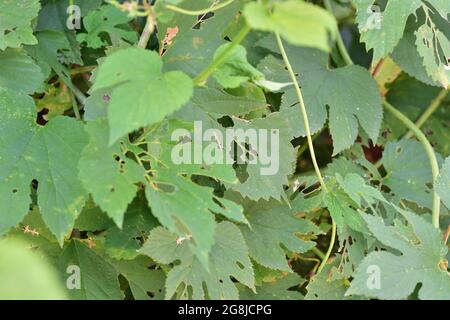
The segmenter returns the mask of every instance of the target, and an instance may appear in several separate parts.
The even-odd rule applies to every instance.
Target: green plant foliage
[[[1,0],[0,5],[0,299],[164,300],[201,299],[289,300],[450,299],[449,245],[450,193],[450,35],[449,28],[450,6],[448,0],[162,0],[148,1],[126,0]]]
[[[131,42],[137,41],[137,37],[136,32],[124,30],[116,26],[125,24],[133,19],[112,6],[101,6],[98,10],[92,11],[82,20],[87,33],[81,33],[77,35],[77,41],[81,43],[85,42],[90,47],[96,49],[108,44],[100,37],[102,33],[108,33],[112,42],[116,42],[122,39]]]
[[[13,300],[17,299],[40,300],[53,299],[58,300],[62,300],[68,297],[64,287],[59,280],[58,275],[54,268],[46,261],[42,259],[36,254],[25,248],[29,245],[25,242],[7,240],[0,241],[0,255],[1,259],[0,266],[0,295],[1,299]],[[18,278],[12,278],[10,274],[14,274]]]
[[[358,294],[385,299],[399,299],[406,298],[414,289],[418,282],[423,285],[419,290],[419,299],[443,299],[448,300],[450,296],[450,279],[446,267],[443,263],[448,249],[441,242],[440,234],[430,223],[410,212],[402,212],[409,225],[406,235],[402,225],[396,226],[386,226],[380,218],[371,216],[365,216],[370,230],[377,239],[390,248],[399,251],[401,255],[390,252],[375,251],[368,255],[358,267],[355,278],[346,294]],[[370,266],[378,267],[382,276],[380,286],[368,287]]]
[[[180,108],[192,95],[193,87],[191,79],[182,72],[174,71],[162,73],[162,60],[156,53],[136,48],[131,48],[118,51],[106,58],[100,66],[95,78],[94,84],[91,89],[94,94],[99,90],[113,87],[109,106],[108,119],[110,130],[110,143],[115,142],[125,134],[144,126],[161,121],[167,115]],[[132,109],[132,113],[122,106],[127,105]],[[130,64],[123,64],[124,59],[128,60]],[[165,108],[159,108],[160,104],[164,104]]]
[[[208,290],[208,297],[212,299],[238,299],[238,291],[230,277],[232,276],[240,282],[254,290],[253,268],[248,255],[248,250],[245,244],[244,238],[237,227],[231,223],[227,222],[223,222],[217,225],[216,234],[216,245],[212,248],[211,252],[209,269],[205,270],[199,261],[187,250],[188,246],[184,243],[178,244],[176,235],[172,234],[161,228],[157,228],[151,233],[147,244],[144,245],[142,251],[150,256],[158,262],[166,264],[170,263],[176,260],[180,260],[181,264],[173,268],[167,276],[166,289],[166,297],[171,298],[179,287],[182,283],[184,287],[180,293],[182,297],[190,297],[189,289],[192,289],[192,297],[195,299],[203,299],[206,297],[203,287],[204,282]]]
[[[329,37],[334,38],[337,31],[337,26],[334,17],[324,10],[318,7],[302,1],[286,1],[282,2],[275,2],[270,7],[262,4],[253,2],[246,5],[244,12],[247,22],[251,27],[257,30],[274,32],[279,33],[290,43],[296,45],[317,48],[326,51],[330,51],[329,42]]]
[[[9,47],[14,48],[18,48],[23,44],[36,44],[37,42],[31,26],[32,19],[36,18],[40,8],[40,4],[39,0],[21,0],[17,1],[11,0],[4,0],[0,6],[0,50],[4,50]]]

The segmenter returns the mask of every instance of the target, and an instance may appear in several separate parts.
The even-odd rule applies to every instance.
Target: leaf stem
[[[432,172],[433,186],[439,173],[439,167],[435,153],[432,146],[422,131],[407,117],[386,101],[383,101],[383,106],[390,112],[399,120],[413,132],[413,133],[422,144],[425,150],[430,162]],[[435,227],[439,229],[440,202],[440,198],[437,193],[433,191],[432,218],[432,222]]]
[[[322,260],[326,259],[325,258],[325,254],[316,247],[314,247],[310,250],[315,254]]]
[[[197,86],[203,86],[211,74],[215,72],[217,68],[226,62],[232,52],[243,40],[251,30],[249,26],[246,23],[236,36],[234,40],[227,46],[217,58],[213,60],[213,62],[194,79],[194,84]]]
[[[80,113],[78,107],[77,100],[76,102],[75,96],[73,92],[71,92],[70,95],[72,106],[76,119],[80,120],[81,118]]]
[[[349,54],[339,30],[337,30],[336,44],[341,55],[347,65],[351,65],[354,63],[353,62]],[[332,8],[331,4],[329,0],[323,0],[325,8],[332,14],[334,14]]]
[[[449,92],[449,90],[445,89],[444,89],[440,91],[440,93],[436,97],[431,103],[425,111],[417,120],[415,124],[417,128],[421,128],[424,124],[430,117],[439,107]],[[414,134],[413,130],[409,130],[404,136],[403,138],[407,139],[411,138]]]
[[[205,14],[209,12],[216,11],[225,7],[235,1],[233,0],[228,0],[224,2],[211,7],[199,10],[189,10],[178,7],[174,5],[169,4],[165,6],[166,9],[186,15],[197,16]]]
[[[294,84],[298,99],[305,129],[311,158],[315,171],[320,183],[322,189],[323,189],[327,194],[328,190],[321,173],[317,161],[314,149],[312,136],[310,130],[308,116],[306,110],[302,93],[293,69],[291,65],[288,57],[282,42],[280,35],[276,33],[276,38],[279,49],[291,78]],[[328,250],[323,258],[318,270],[319,274],[323,268],[326,264],[331,254],[332,250],[334,246],[336,235],[336,224],[333,218],[332,221],[332,232]]]

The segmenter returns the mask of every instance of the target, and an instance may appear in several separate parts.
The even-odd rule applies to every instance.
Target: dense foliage
[[[449,255],[447,242],[450,230],[450,97],[447,93],[450,80],[450,2],[446,0],[171,0],[139,1],[63,0],[1,0],[0,5],[0,237],[0,298],[146,299],[450,299]],[[210,133],[198,150],[198,126]],[[185,158],[192,153],[192,162],[174,160],[174,154]],[[241,133],[260,132],[258,141]],[[230,141],[224,141],[230,129],[236,130]],[[218,161],[206,161],[205,155]]]

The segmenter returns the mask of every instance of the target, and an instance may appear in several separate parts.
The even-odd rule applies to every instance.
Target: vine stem
[[[439,173],[439,167],[435,153],[432,146],[422,131],[407,117],[399,111],[388,102],[383,100],[383,106],[390,112],[399,120],[412,131],[412,132],[422,144],[430,161],[432,173],[433,183],[434,184]],[[434,190],[433,194],[432,217],[432,222],[435,227],[439,229],[440,200],[440,198]]]
[[[415,124],[418,128],[421,128],[424,124],[430,117],[439,107],[449,92],[449,90],[445,89],[444,89],[440,91],[440,92],[425,111],[417,120]],[[413,130],[408,130],[410,131],[406,133],[403,138],[407,139],[411,138],[414,134]]]
[[[277,32],[276,37],[277,43],[285,64],[292,80],[295,86],[296,93],[298,98],[301,112],[306,133],[309,150],[315,171],[318,178],[321,186],[324,191],[328,193],[328,190],[325,183],[319,168],[316,157],[313,144],[312,135],[310,129],[308,117],[306,110],[302,93],[296,77],[289,60],[282,42],[281,38]]]
[[[345,44],[339,30],[337,30],[337,36],[336,41],[338,49],[342,57],[347,65],[351,65],[354,63],[353,62],[345,46]],[[331,4],[329,0],[323,0],[325,8],[332,14],[333,14],[333,12]]]
[[[326,251],[325,256],[322,260],[322,262],[319,267],[317,271],[317,274],[319,274],[325,266],[331,254],[336,238],[336,231],[337,227],[335,222],[333,218],[332,221],[332,227],[330,243],[327,252]]]
[[[194,84],[198,86],[203,86],[211,74],[219,67],[226,62],[232,52],[243,40],[251,30],[249,26],[246,23],[236,36],[234,40],[225,48],[217,58],[213,60],[213,62],[194,79]]]
[[[233,0],[228,0],[224,2],[208,8],[200,10],[189,10],[178,7],[174,5],[170,5],[170,4],[166,5],[165,8],[172,11],[187,15],[196,16],[205,14],[209,12],[218,10],[223,8],[235,1]]]
[[[146,23],[140,37],[137,47],[139,48],[143,48],[145,49],[147,45],[151,35],[153,32],[155,27],[154,22],[153,15],[154,14],[150,13],[147,16]]]
[[[325,183],[319,168],[317,161],[313,144],[313,141],[310,129],[308,117],[306,110],[302,93],[294,71],[291,65],[283,44],[280,36],[277,32],[275,35],[279,49],[283,59],[292,81],[294,84],[296,92],[299,102],[300,109],[303,119],[303,123],[305,128],[311,159],[312,160],[315,172],[319,180],[322,189],[326,193],[328,193],[328,189]],[[332,250],[334,246],[336,235],[336,224],[333,218],[332,221],[332,231],[331,238],[328,249],[324,257],[322,257],[322,261],[318,269],[319,274],[326,264],[331,254]]]
[[[411,133],[411,138],[414,134],[416,137],[423,146],[427,154],[430,164],[432,172],[433,186],[439,173],[439,167],[433,147],[419,127],[407,117],[388,102],[383,99],[383,106],[409,129]],[[439,229],[440,203],[440,198],[434,189],[433,191],[432,214],[432,223],[435,228]],[[438,107],[440,103],[445,97],[447,93],[441,92],[426,111],[420,118],[420,122],[425,122]],[[343,57],[347,51],[346,47],[343,46],[339,48]],[[337,36],[343,43],[343,41],[339,32]],[[328,0],[324,0],[325,4]]]

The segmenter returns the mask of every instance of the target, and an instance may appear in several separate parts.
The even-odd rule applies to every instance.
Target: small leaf
[[[109,6],[101,6],[98,10],[92,11],[83,19],[83,25],[87,32],[88,33],[81,33],[77,34],[77,41],[81,43],[86,42],[88,46],[95,49],[109,44],[100,37],[104,33],[108,33],[110,38],[113,43],[118,40],[123,39],[131,43],[135,43],[138,39],[137,34],[133,31],[120,28],[119,25],[125,24],[132,20],[133,18],[126,15],[126,13],[119,10],[113,6],[107,5]]]
[[[14,48],[18,48],[23,44],[36,44],[37,40],[33,35],[33,30],[31,26],[31,21],[36,18],[40,9],[40,0],[2,0],[0,4],[0,50],[4,50],[8,47]]]
[[[275,2],[269,7],[259,2],[252,2],[246,5],[243,12],[250,27],[257,30],[274,32],[278,33],[290,43],[294,45],[312,47],[326,51],[330,51],[329,41],[336,36],[337,26],[335,18],[325,10],[317,6],[301,1],[290,0],[282,2]]]

